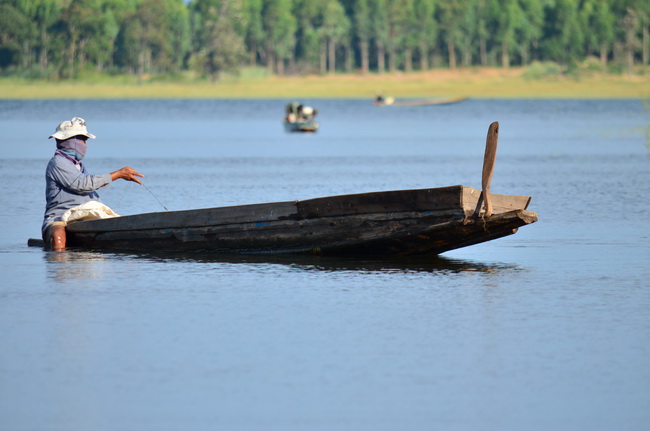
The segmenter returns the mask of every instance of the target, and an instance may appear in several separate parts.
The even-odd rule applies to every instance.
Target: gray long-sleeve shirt
[[[89,175],[81,164],[76,164],[64,156],[57,153],[49,162],[46,171],[46,207],[42,229],[43,235],[50,224],[59,219],[68,209],[76,207],[92,200],[101,201],[96,190],[112,181],[110,174],[94,175]]]

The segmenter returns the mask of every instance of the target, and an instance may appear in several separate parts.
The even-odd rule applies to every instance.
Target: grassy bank
[[[614,75],[595,72],[583,72],[571,75],[531,76],[530,69],[515,68],[507,69],[472,68],[453,70],[437,70],[426,72],[387,74],[355,74],[317,75],[294,77],[260,76],[260,74],[245,74],[239,77],[229,77],[215,83],[194,79],[161,80],[149,79],[138,85],[134,77],[122,77],[50,82],[0,78],[0,99],[112,98],[346,98],[372,98],[378,91],[387,96],[404,98],[468,96],[474,98],[606,98],[650,99],[650,69],[640,70],[633,75]]]

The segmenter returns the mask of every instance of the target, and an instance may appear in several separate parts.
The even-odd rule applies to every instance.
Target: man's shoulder
[[[58,154],[54,154],[50,160],[48,164],[48,168],[50,167],[54,167],[62,165],[71,164],[71,162],[64,157]]]
[[[74,163],[63,156],[59,154],[55,154],[50,160],[47,167],[48,171],[56,170],[65,171],[78,171]]]

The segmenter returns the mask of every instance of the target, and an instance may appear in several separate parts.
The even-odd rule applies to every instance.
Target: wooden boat
[[[284,122],[285,130],[289,132],[314,132],[318,130],[319,126],[317,122],[312,120],[302,121],[296,121],[292,122],[285,120]]]
[[[520,227],[537,221],[537,214],[527,210],[531,197],[494,195],[489,190],[495,155],[498,123],[490,125],[483,171],[483,190],[457,185],[448,187],[366,193],[325,197],[300,201],[292,201],[180,211],[158,212],[70,223],[66,228],[68,246],[86,249],[171,251],[196,251],[230,254],[272,254],[299,253],[331,255],[411,255],[436,254],[514,234]]]
[[[376,100],[372,102],[377,106],[416,106],[439,105],[443,105],[456,103],[461,102],[469,98],[464,96],[460,97],[443,99],[438,98],[432,99],[404,100],[396,100],[390,97],[383,100]]]

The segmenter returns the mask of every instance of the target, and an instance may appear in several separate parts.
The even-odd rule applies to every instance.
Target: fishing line
[[[120,205],[128,190],[128,186],[126,187],[124,187],[124,191],[121,196],[116,205],[116,209],[117,207],[119,210]],[[107,186],[110,187],[110,185]]]
[[[168,210],[162,203],[154,194],[143,182],[142,184],[145,188],[158,202],[165,210],[165,211],[169,211]]]

